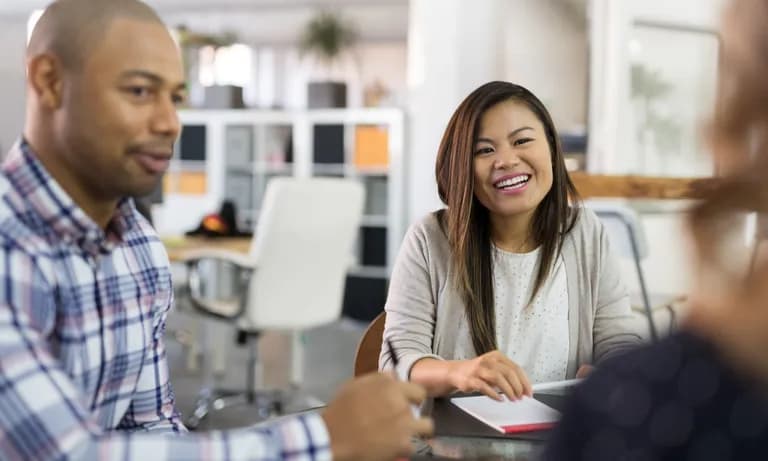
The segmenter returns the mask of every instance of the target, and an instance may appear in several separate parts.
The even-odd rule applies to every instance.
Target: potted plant
[[[319,65],[327,71],[327,78],[323,81],[313,81],[309,83],[308,94],[308,106],[311,108],[346,107],[346,83],[332,80],[330,76],[333,68],[350,48],[355,44],[358,35],[355,28],[336,14],[326,11],[321,11],[308,23],[300,40],[300,48],[302,55],[310,54]]]
[[[194,84],[198,84],[197,80],[199,69],[199,56],[201,48],[210,47],[216,50],[223,47],[231,46],[237,42],[237,35],[231,32],[226,32],[218,35],[195,32],[190,30],[184,25],[176,26],[176,31],[184,62],[185,74]],[[204,90],[204,108],[243,108],[242,88],[238,86],[213,84],[212,86],[206,86]]]

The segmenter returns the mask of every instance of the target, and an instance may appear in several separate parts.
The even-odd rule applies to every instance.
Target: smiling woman
[[[447,126],[438,153],[436,172],[439,194],[446,208],[430,214],[409,230],[394,268],[386,308],[385,340],[391,340],[400,354],[397,371],[401,376],[426,386],[433,396],[459,391],[480,391],[497,399],[500,391],[512,399],[531,392],[531,382],[553,381],[583,375],[594,364],[640,341],[616,263],[609,251],[607,237],[595,215],[581,208],[578,197],[567,172],[554,124],[542,103],[525,88],[506,82],[490,82],[473,91],[459,106]],[[393,360],[384,353],[380,359],[380,368],[393,368]]]

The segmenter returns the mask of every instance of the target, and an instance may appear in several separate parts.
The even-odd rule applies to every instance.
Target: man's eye
[[[514,145],[517,146],[525,144],[529,142],[533,141],[533,138],[521,138],[514,141]]]
[[[185,103],[186,101],[186,95],[180,94],[175,94],[172,96],[172,100],[175,105],[180,105]]]
[[[145,87],[138,86],[126,87],[126,92],[130,94],[132,97],[139,98],[144,98],[148,97],[151,93],[150,89]]]
[[[493,152],[493,148],[489,147],[482,147],[484,148],[480,148],[475,151],[475,155],[478,155],[491,153]]]

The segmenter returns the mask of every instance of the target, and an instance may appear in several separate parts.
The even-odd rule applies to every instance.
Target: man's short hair
[[[94,46],[99,43],[112,21],[121,18],[127,18],[165,25],[155,11],[144,2],[137,0],[56,0],[48,6],[33,29],[27,49],[27,58],[44,53],[52,53],[59,59],[64,67],[71,70],[79,69]]]

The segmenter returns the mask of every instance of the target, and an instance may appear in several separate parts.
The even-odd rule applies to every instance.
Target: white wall
[[[637,146],[630,92],[630,36],[633,22],[640,21],[717,31],[721,10],[727,0],[677,0],[669,2],[665,0],[590,0],[591,78],[590,82],[588,168],[592,173],[625,174],[644,174],[642,153]],[[656,57],[665,56],[665,60],[680,61],[679,51],[673,47],[658,46],[647,52]],[[701,69],[700,63],[692,62],[692,68]],[[684,56],[689,62],[696,57]]]
[[[551,112],[558,129],[562,131],[577,128],[585,129],[587,113],[588,69],[588,38],[586,20],[586,12],[566,7],[562,0],[515,0],[504,3],[503,16],[503,34],[505,54],[503,58],[504,68],[504,78],[527,87],[538,96]]]
[[[409,15],[408,54],[408,142],[406,166],[406,195],[407,199],[406,222],[413,222],[426,213],[441,206],[437,193],[434,173],[436,154],[443,131],[451,114],[464,96],[481,82],[501,77],[501,54],[498,50],[500,41],[494,22],[489,20],[487,12],[499,11],[500,2],[496,0],[487,0],[481,3],[456,0],[442,0],[440,8],[435,8],[433,0],[411,0]]]
[[[9,18],[0,18],[0,70],[0,130],[0,157],[4,156],[13,143],[21,133],[24,120],[25,106],[25,84],[24,57],[26,37],[26,21]]]
[[[347,86],[347,107],[355,108],[364,106],[363,94],[366,88],[377,81],[390,91],[391,95],[381,103],[386,106],[401,106],[405,104],[407,47],[404,40],[398,41],[373,41],[358,43],[352,52],[339,59],[330,70],[314,64],[311,58],[302,57],[295,46],[283,46],[275,49],[276,55],[280,57],[280,67],[274,76],[274,91],[279,106],[289,108],[306,108],[308,82],[315,80],[336,80],[345,82]]]
[[[216,34],[233,33],[238,41],[256,49],[265,50],[273,57],[272,74],[260,79],[262,83],[259,91],[256,84],[246,87],[244,96],[246,104],[251,107],[263,107],[258,101],[271,101],[278,107],[295,108],[306,108],[306,90],[308,81],[329,79],[345,81],[348,87],[348,107],[362,107],[364,89],[377,79],[394,93],[388,104],[403,103],[405,90],[406,34],[408,8],[406,3],[400,2],[389,4],[378,2],[364,3],[353,2],[340,4],[332,9],[357,29],[359,41],[352,51],[336,62],[333,68],[329,71],[300,56],[296,47],[305,26],[318,10],[307,3],[296,5],[275,6],[264,8],[254,7],[224,8],[197,7],[185,12],[184,8],[159,9],[168,26],[184,25],[193,32]],[[191,103],[202,103],[202,89],[192,83]],[[266,97],[254,94],[258,92],[266,93]]]
[[[638,161],[634,151],[635,135],[631,127],[629,59],[629,31],[633,20],[717,30],[720,12],[725,0],[591,0],[590,42],[591,66],[589,113],[589,170],[594,173],[622,174],[635,170]],[[693,270],[688,253],[689,241],[681,208],[676,212],[654,212],[641,215],[650,252],[643,264],[649,288],[654,293],[679,294],[689,291]],[[630,262],[625,260],[622,271],[631,290],[637,291],[636,275]],[[648,53],[669,53],[665,47],[659,46]],[[669,206],[659,203],[654,206],[661,209]],[[681,59],[678,55],[669,59]]]
[[[305,25],[316,14],[317,8],[306,6],[265,8],[261,10],[258,6],[234,8],[196,8],[186,12],[181,8],[171,10],[159,9],[161,15],[171,28],[184,23],[192,31],[210,33],[234,32],[244,43],[276,44],[292,44],[297,42]],[[345,4],[333,9],[347,20],[355,24],[361,40],[367,41],[378,40],[403,40],[406,34],[408,5],[400,2],[390,5],[382,3],[362,4]]]
[[[673,1],[663,0],[623,0],[627,3],[631,14],[636,19],[656,21],[665,21],[673,23],[715,29],[719,28],[721,10],[728,0],[677,0]]]
[[[407,87],[406,81],[407,55],[407,41],[401,41],[391,41],[371,42],[361,45],[360,58],[360,80],[364,85],[368,85],[378,80],[392,92],[387,105],[405,106]]]

